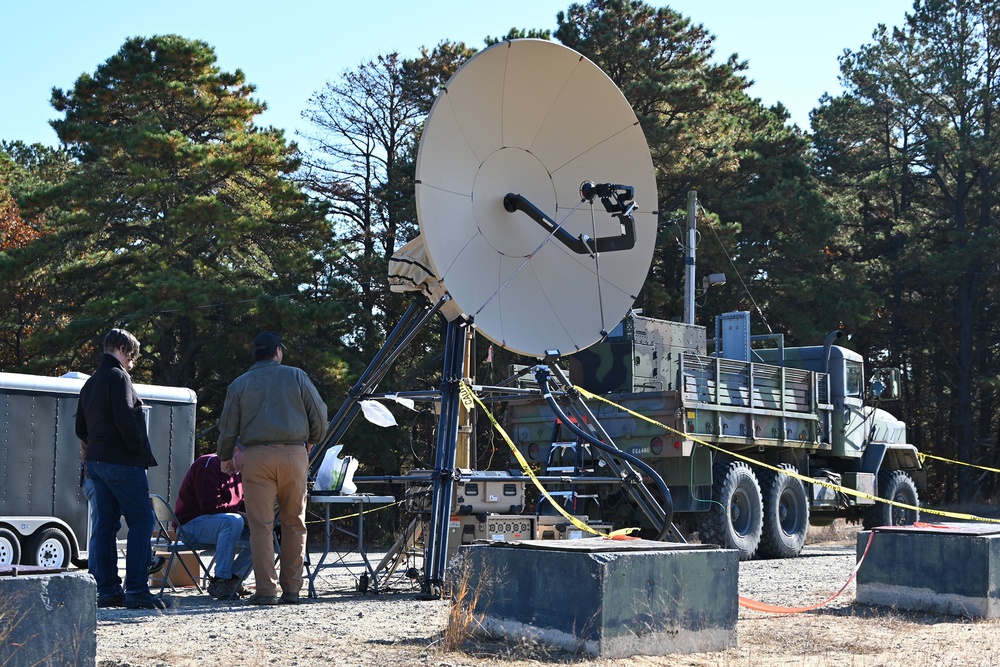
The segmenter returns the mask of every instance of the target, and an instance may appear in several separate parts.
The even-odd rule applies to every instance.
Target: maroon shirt
[[[199,516],[210,514],[244,512],[243,491],[241,476],[238,472],[231,476],[224,474],[221,470],[220,460],[216,454],[208,454],[200,457],[191,465],[182,482],[175,508],[175,514],[182,525]]]

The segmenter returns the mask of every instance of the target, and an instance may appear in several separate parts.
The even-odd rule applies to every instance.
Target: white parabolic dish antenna
[[[433,105],[421,139],[416,166],[416,198],[419,223],[434,270],[459,308],[487,338],[514,352],[541,358],[552,349],[568,355],[595,343],[614,327],[631,307],[647,275],[655,244],[657,195],[650,152],[634,112],[615,84],[593,63],[572,49],[545,40],[525,39],[499,43],[479,53],[457,70]],[[590,181],[589,200],[582,200],[580,186]]]

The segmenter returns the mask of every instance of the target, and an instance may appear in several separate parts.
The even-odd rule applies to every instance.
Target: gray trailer
[[[88,376],[74,373],[58,378],[0,372],[0,407],[3,429],[0,441],[0,565],[23,564],[65,568],[71,560],[78,563],[86,560],[89,540],[88,504],[82,486],[79,440],[75,436],[75,418],[80,390]],[[168,498],[176,497],[181,482],[194,457],[196,395],[191,389],[137,384],[136,389],[143,402],[153,453],[159,465],[148,470],[150,491]]]

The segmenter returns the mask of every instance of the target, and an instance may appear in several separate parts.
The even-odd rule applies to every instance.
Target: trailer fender
[[[27,542],[27,538],[46,528],[55,527],[65,534],[69,540],[72,557],[78,559],[80,552],[79,542],[75,533],[65,521],[53,516],[0,516],[0,527],[5,527],[19,535],[19,540],[23,546]]]

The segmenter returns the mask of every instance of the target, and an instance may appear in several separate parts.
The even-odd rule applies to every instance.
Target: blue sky
[[[82,73],[91,73],[118,50],[128,37],[172,33],[207,42],[215,48],[220,66],[225,70],[242,69],[269,108],[259,123],[283,128],[290,138],[305,125],[300,116],[311,94],[342,73],[382,53],[397,51],[404,57],[416,57],[421,46],[432,47],[445,38],[481,48],[485,37],[504,35],[511,27],[555,29],[557,13],[569,7],[569,0],[369,0],[362,2],[303,0],[264,1],[176,0],[167,3],[108,0],[0,0],[0,22],[5,36],[0,42],[0,139],[55,145],[58,140],[46,121],[58,115],[48,102],[52,87],[69,88]],[[809,112],[823,93],[839,91],[837,58],[845,48],[855,49],[868,41],[877,24],[900,25],[913,0],[676,0],[649,4],[670,6],[714,33],[719,60],[735,52],[750,64],[749,77],[756,82],[750,93],[770,105],[780,100],[792,113],[792,120],[807,128]]]

